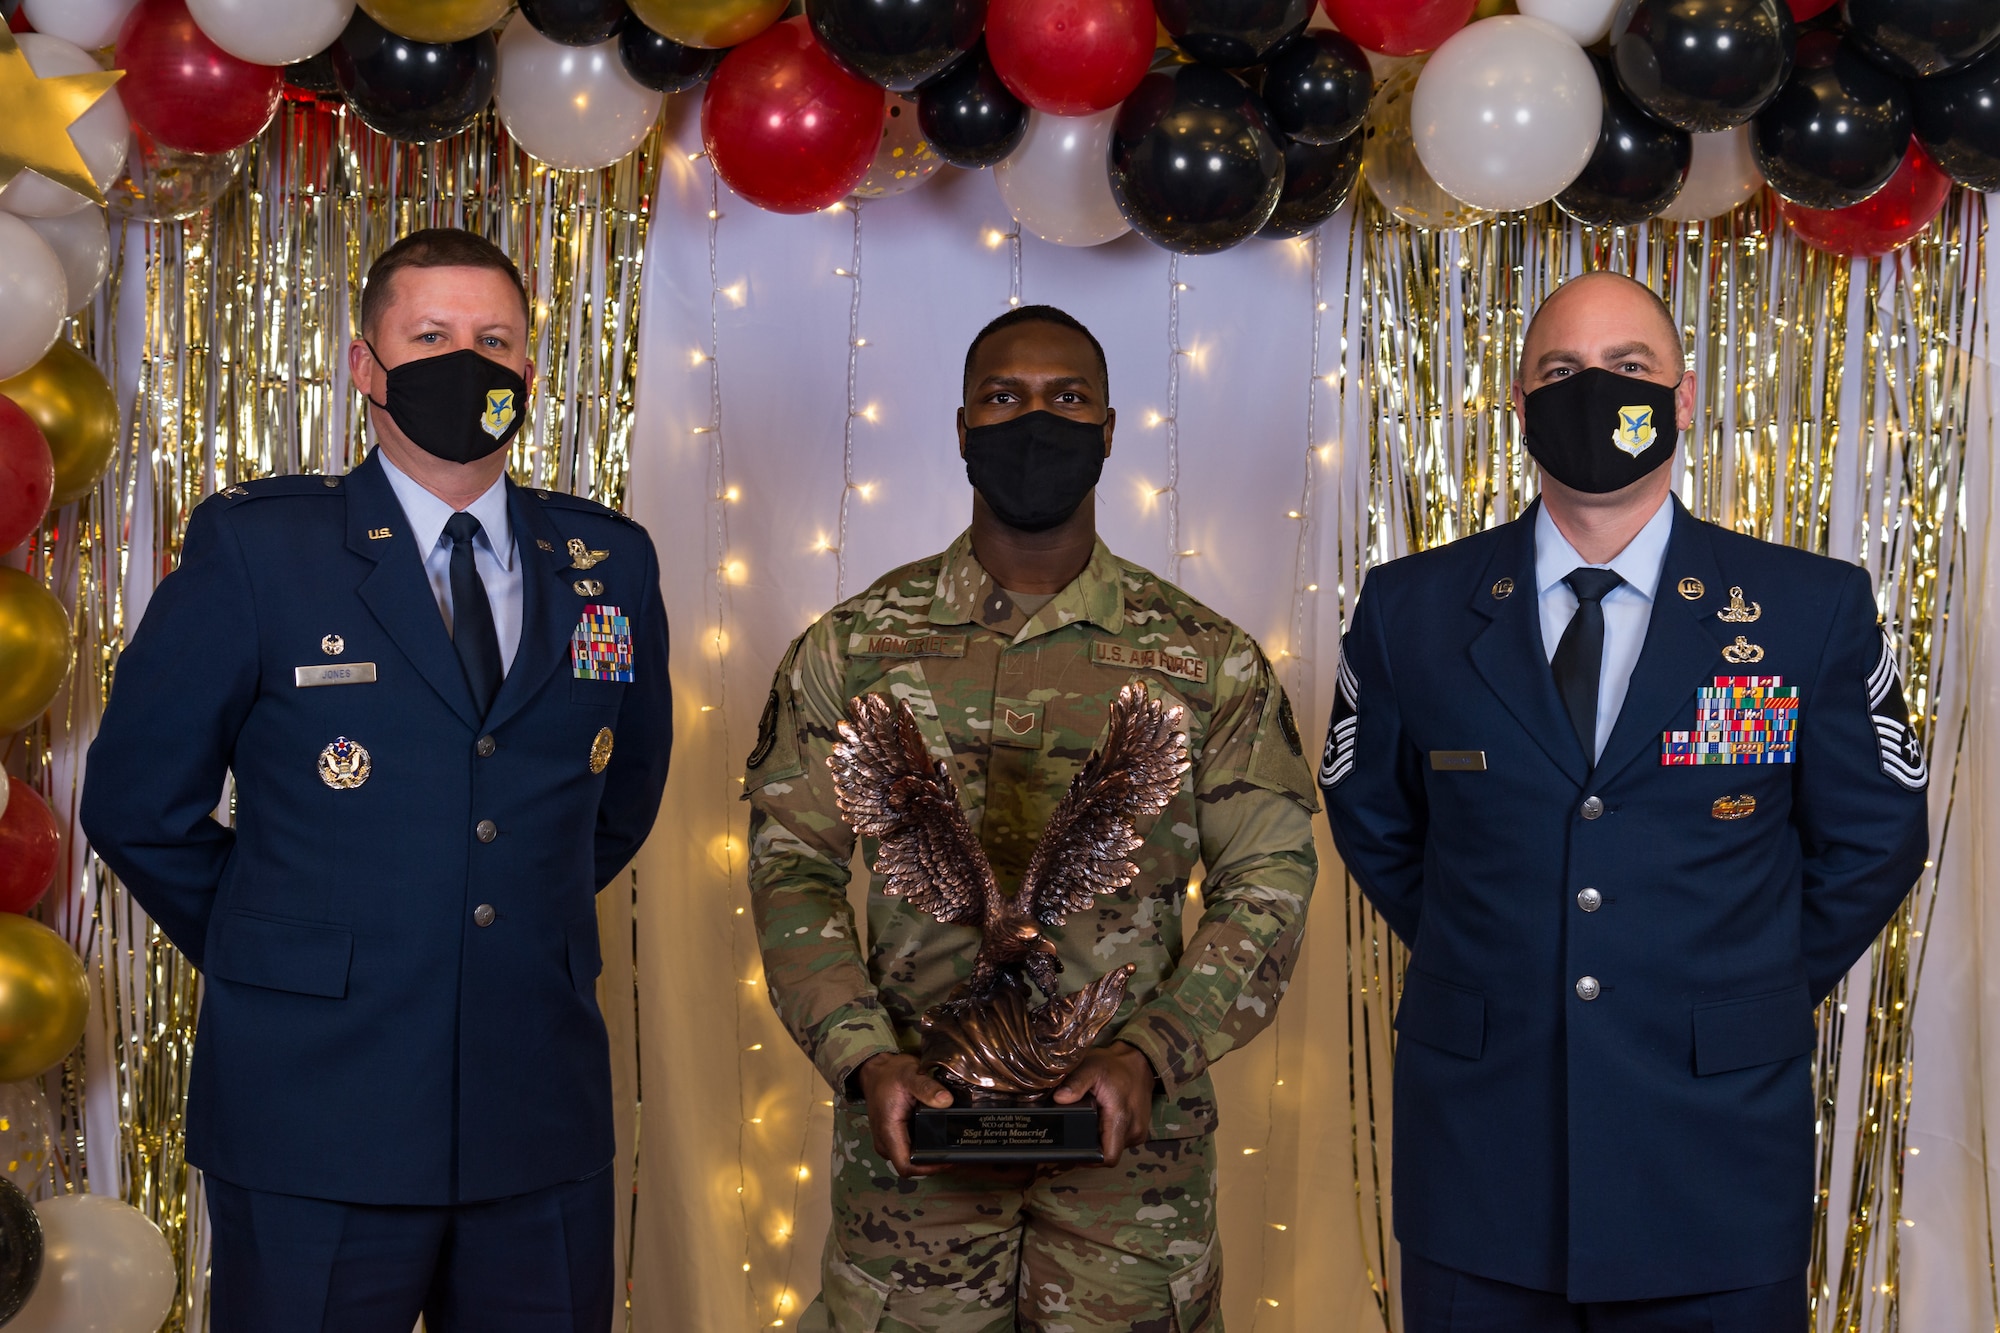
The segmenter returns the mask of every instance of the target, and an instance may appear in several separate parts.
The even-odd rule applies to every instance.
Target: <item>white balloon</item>
[[[117,1199],[99,1195],[71,1194],[44,1199],[35,1205],[43,1230],[43,1269],[28,1301],[7,1325],[9,1333],[155,1333],[171,1309],[178,1284],[173,1255],[160,1229],[139,1211]]]
[[[87,305],[108,272],[110,242],[105,210],[91,208],[60,217],[24,219],[52,250],[60,263],[66,282],[68,312],[73,314]]]
[[[307,59],[329,46],[344,28],[355,10],[357,0],[186,0],[190,14],[206,36],[225,51],[250,63],[277,66]]]
[[[68,128],[86,166],[101,189],[110,185],[123,170],[130,139],[131,124],[115,86],[96,102]],[[93,204],[88,198],[33,171],[25,171],[0,192],[0,209],[25,216],[50,217],[76,212]],[[80,46],[64,39],[37,32],[17,34],[16,41],[34,73],[43,78],[102,72],[102,66]]]
[[[1569,185],[1587,164],[1597,143],[1603,108],[1601,85],[1586,53],[1560,30],[1537,19],[1510,15],[1478,21],[1452,36],[1431,56],[1418,79],[1412,100],[1411,116],[1417,154],[1432,178],[1450,194],[1477,207],[1499,211],[1521,210],[1549,200]]]
[[[52,36],[91,50],[113,45],[128,13],[136,6],[137,0],[23,0],[22,9],[35,32]]]
[[[518,12],[506,27],[499,41],[495,104],[510,135],[527,154],[558,169],[593,170],[609,166],[631,153],[652,129],[663,107],[664,95],[639,83],[625,68],[615,39],[591,46],[575,47],[560,44],[541,34]]]
[[[1017,148],[994,168],[997,187],[1012,216],[1024,229],[1048,242],[1069,246],[1092,246],[1115,239],[1130,229],[1113,196],[1109,180],[1108,147],[1117,107],[1081,117],[1059,117],[1037,110],[1031,111],[1025,135]]]
[[[1593,45],[1607,37],[1620,0],[1516,0],[1520,14],[1551,23],[1582,46]]]
[[[1744,124],[1720,132],[1692,135],[1692,156],[1688,178],[1679,196],[1658,214],[1663,219],[1684,222],[1702,221],[1720,215],[1753,198],[1765,182],[1753,156],[1750,124]]]
[[[69,310],[63,266],[54,251],[22,218],[0,212],[0,313],[0,379],[10,378],[33,366],[50,349]]]

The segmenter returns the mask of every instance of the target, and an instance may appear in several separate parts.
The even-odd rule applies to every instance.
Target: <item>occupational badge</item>
[[[343,637],[336,633],[324,636],[320,645],[324,654],[331,656],[337,656],[344,652],[345,645]]]
[[[574,582],[572,586],[577,595],[585,597],[600,596],[604,591],[604,586],[601,581],[593,579],[582,579]]]
[[[1515,591],[1515,581],[1510,577],[1503,577],[1492,584],[1491,595],[1497,600],[1503,600],[1510,596]]]
[[[536,538],[536,544],[539,549],[545,552],[553,552],[555,547],[547,540],[543,538]]]
[[[1653,425],[1653,409],[1649,406],[1619,407],[1619,423],[1613,434],[1612,441],[1617,448],[1636,458],[1647,450],[1656,441],[1656,432]]]
[[[584,606],[583,615],[573,631],[571,644],[574,676],[580,679],[630,682],[634,679],[632,636],[628,617],[617,606],[593,604]]]
[[[1745,636],[1738,635],[1733,644],[1725,646],[1722,650],[1724,660],[1734,665],[1754,664],[1763,660],[1766,651],[1760,646],[1749,642]]]
[[[1761,617],[1761,604],[1754,602],[1745,604],[1740,587],[1731,587],[1730,592],[1730,602],[1728,606],[1717,612],[1717,619],[1729,623],[1753,623]]]
[[[1717,676],[1709,687],[1696,690],[1696,717],[1692,730],[1664,732],[1660,762],[1665,766],[1702,766],[1720,764],[1787,764],[1795,761],[1799,696],[1797,687],[1785,687],[1780,676]],[[1725,801],[1718,801],[1710,812],[1718,819],[1740,818],[1754,809],[1755,801],[1745,796],[1725,800],[1749,805],[1738,814],[1726,813]]]
[[[361,744],[341,735],[319,752],[318,771],[322,780],[328,787],[338,790],[349,790],[360,787],[368,780],[372,770],[371,755]]]
[[[1686,577],[1679,580],[1678,591],[1685,601],[1698,601],[1705,593],[1705,587],[1700,579],[1693,577]]]
[[[1724,821],[1734,821],[1743,819],[1754,813],[1757,803],[1754,796],[1746,794],[1735,796],[1725,796],[1714,801],[1711,807],[1712,818]]]
[[[496,439],[501,438],[516,417],[515,393],[510,389],[487,390],[484,409],[480,419],[480,426],[488,435]]]
[[[247,488],[239,484],[227,487],[222,493],[233,498],[240,498],[250,495]]]
[[[609,558],[610,554],[609,550],[591,549],[580,538],[570,538],[567,543],[567,551],[571,558],[571,568],[587,571]]]
[[[1928,785],[1927,761],[1920,738],[1911,726],[1892,643],[1885,629],[1882,655],[1868,682],[1871,721],[1877,737],[1880,767],[1885,775],[1911,791],[1923,791]]]
[[[589,771],[593,774],[601,774],[609,763],[613,751],[614,735],[610,727],[601,727],[593,738],[588,760]]]

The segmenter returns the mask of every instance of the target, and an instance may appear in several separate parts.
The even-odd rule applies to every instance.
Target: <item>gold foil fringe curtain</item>
[[[508,462],[516,480],[622,505],[628,475],[643,255],[663,141],[658,132],[623,162],[600,173],[554,172],[520,153],[491,113],[470,131],[433,145],[398,145],[364,128],[341,107],[289,99],[214,207],[188,220],[134,224],[97,303],[74,323],[73,334],[125,394],[126,439],[95,493],[57,515],[34,552],[34,564],[71,608],[78,666],[47,721],[25,736],[24,769],[73,828],[84,750],[100,713],[120,645],[159,577],[173,568],[189,512],[209,493],[238,481],[277,474],[347,471],[366,450],[365,420],[344,369],[365,268],[395,238],[424,225],[462,225],[490,237],[521,266],[531,299],[531,355],[539,372]],[[72,852],[68,873],[41,912],[84,956],[94,989],[91,1028],[82,1047],[46,1080],[59,1124],[50,1187],[121,1194],[161,1225],[181,1264],[182,1286],[168,1333],[205,1327],[206,1260],[198,1177],[183,1161],[183,1112],[200,979],[101,864]]]
[[[1857,561],[1871,572],[1886,625],[1899,648],[1913,716],[1932,757],[1935,850],[1921,884],[1872,949],[1864,987],[1859,971],[1823,1007],[1813,1076],[1818,1100],[1818,1230],[1809,1276],[1819,1333],[1899,1328],[1901,1181],[1913,1075],[1912,1023],[1938,866],[1946,855],[1968,705],[1952,602],[1965,600],[1965,442],[1990,438],[1990,422],[1974,423],[1971,380],[1987,350],[1984,197],[1957,190],[1941,218],[1904,252],[1858,265],[1803,247],[1756,203],[1705,224],[1586,230],[1547,208],[1443,233],[1409,229],[1364,198],[1348,226],[1357,363],[1339,391],[1359,395],[1360,439],[1344,442],[1351,473],[1367,477],[1334,502],[1343,622],[1366,566],[1519,516],[1534,490],[1508,397],[1526,317],[1561,280],[1594,268],[1629,273],[1661,292],[1680,322],[1701,391],[1695,424],[1685,437],[1677,489],[1696,514],[1747,534]],[[1357,1220],[1385,1328],[1400,1326],[1389,1273],[1388,1120],[1393,1008],[1406,955],[1349,880],[1345,896]]]

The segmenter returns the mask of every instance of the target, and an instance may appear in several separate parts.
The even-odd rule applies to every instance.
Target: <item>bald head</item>
[[[1593,365],[1666,384],[1678,383],[1684,370],[1684,352],[1679,329],[1663,300],[1652,289],[1624,275],[1608,271],[1594,271],[1569,280],[1550,295],[1532,315],[1526,332],[1518,380],[1525,392],[1530,392],[1567,373]]]

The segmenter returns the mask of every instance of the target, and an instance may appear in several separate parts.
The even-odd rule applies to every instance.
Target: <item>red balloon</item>
[[[732,190],[762,209],[783,213],[803,213],[823,209],[843,199],[861,182],[874,158],[884,114],[884,91],[844,70],[822,49],[803,15],[780,22],[731,50],[714,73],[703,96],[701,123],[704,146],[715,169]]]
[[[1805,21],[1833,7],[1840,0],[1787,0],[1794,21]]]
[[[1779,199],[1779,206],[1785,219],[1801,239],[1814,248],[1849,257],[1878,257],[1909,243],[1939,214],[1952,188],[1952,180],[1933,161],[1914,137],[1905,156],[1892,177],[1873,195],[1857,204],[1834,210],[1813,210]]]
[[[52,497],[55,476],[52,454],[46,439],[35,420],[11,399],[0,395],[0,552],[10,551],[31,536],[46,514]]]
[[[987,12],[986,49],[996,74],[1013,94],[1029,106],[1053,115],[1078,116],[1104,110],[1123,101],[1144,77],[1153,58],[1158,27],[1151,0],[992,0]]]
[[[33,32],[34,30],[21,7],[17,6],[14,11],[8,18],[7,26],[13,33]]]
[[[127,71],[117,88],[133,121],[168,147],[185,152],[209,154],[228,151],[256,137],[276,112],[283,85],[283,69],[246,62],[220,49],[198,28],[183,0],[141,0],[123,23],[114,51],[115,67]]]
[[[33,907],[49,888],[59,862],[60,841],[57,826],[50,809],[35,790],[19,778],[9,777],[9,797],[4,812],[0,812],[0,912],[24,913]]]
[[[1327,15],[1341,32],[1368,50],[1395,56],[1406,56],[1432,51],[1469,23],[1478,0],[1320,0]]]

